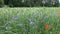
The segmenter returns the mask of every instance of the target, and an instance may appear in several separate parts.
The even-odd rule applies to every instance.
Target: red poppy
[[[50,27],[51,26],[47,25],[46,24],[45,29],[49,29]]]
[[[57,15],[60,17],[60,14]]]

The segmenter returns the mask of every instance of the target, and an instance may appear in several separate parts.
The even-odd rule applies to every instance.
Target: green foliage
[[[58,7],[59,5],[59,1],[57,0],[0,0],[0,6],[3,6],[5,3],[5,5],[9,5],[11,7],[37,7],[41,6],[52,7]]]
[[[55,7],[53,6],[58,7],[59,5],[59,1],[57,0],[52,0],[54,1],[50,0],[44,0],[45,2],[45,4],[42,3],[43,0],[12,0],[14,1],[10,0],[9,3],[14,6],[17,7],[15,6],[22,7],[29,7],[40,6],[44,6],[42,5],[49,7],[53,7],[51,6]],[[54,3],[54,4],[53,5],[53,3]]]
[[[0,7],[3,7],[4,3],[4,0],[0,0]]]
[[[21,0],[10,0],[8,5],[16,7],[19,6],[17,7],[21,6],[25,6],[25,3]]]
[[[59,9],[60,11],[60,8],[11,8],[13,9],[7,8],[3,8],[1,9],[0,10],[0,34],[60,34],[60,23],[59,19],[60,21],[60,16],[57,15],[60,13]],[[50,25],[50,28],[49,29],[45,29],[45,25],[48,25],[46,24]],[[55,10],[54,11],[54,9],[55,9]],[[55,12],[56,12],[56,13],[55,14]]]

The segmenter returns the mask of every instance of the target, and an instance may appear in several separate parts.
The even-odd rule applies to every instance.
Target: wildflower
[[[47,25],[46,24],[45,29],[49,29],[50,27],[51,26]]]
[[[18,21],[18,18],[16,17],[12,17],[14,21]]]
[[[5,30],[6,28],[6,30],[10,30],[10,26],[6,26]]]
[[[32,21],[29,23],[32,25],[34,25],[34,22]]]
[[[23,24],[21,23],[17,25],[21,27]]]
[[[60,14],[57,15],[60,17]]]
[[[54,16],[56,16],[56,12],[54,12]]]

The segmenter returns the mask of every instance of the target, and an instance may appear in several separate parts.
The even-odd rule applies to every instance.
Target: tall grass
[[[60,8],[0,8],[0,34],[60,34],[59,31],[60,33],[60,16],[57,15],[60,14]],[[47,25],[49,26],[46,26]],[[47,28],[48,28],[48,29],[47,30]]]

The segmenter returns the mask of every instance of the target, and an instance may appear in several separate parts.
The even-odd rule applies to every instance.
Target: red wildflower
[[[47,25],[46,24],[45,29],[49,29],[50,27],[51,26]]]
[[[57,15],[60,17],[60,14]]]

